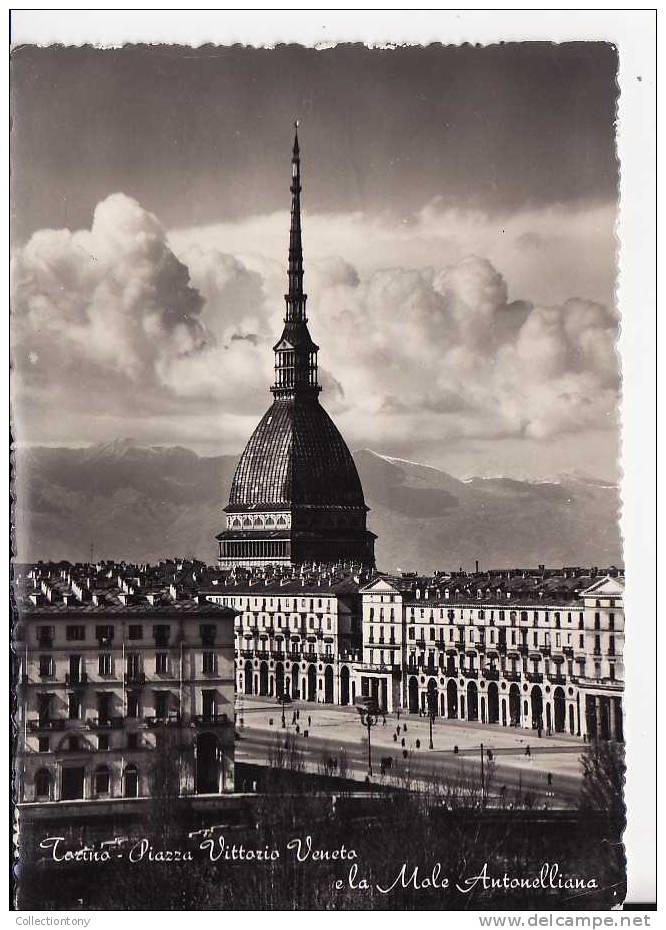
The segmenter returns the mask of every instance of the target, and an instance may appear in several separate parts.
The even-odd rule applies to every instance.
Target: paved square
[[[391,756],[395,763],[402,759],[404,750],[419,763],[421,771],[451,772],[453,764],[463,763],[476,772],[480,771],[482,744],[486,764],[490,749],[496,768],[496,782],[527,787],[549,796],[551,786],[560,795],[566,795],[568,807],[576,800],[581,776],[580,755],[586,745],[581,739],[562,734],[538,737],[536,731],[437,718],[432,727],[433,749],[429,750],[430,726],[428,718],[394,713],[380,719],[370,732],[375,772],[379,770],[381,757]],[[285,706],[286,730],[295,735],[306,758],[306,768],[315,771],[327,753],[333,758],[341,751],[351,752],[350,775],[356,778],[365,778],[367,771],[367,730],[362,726],[356,708],[300,702]],[[269,750],[282,732],[282,708],[275,699],[237,696],[236,727],[241,736],[236,748],[237,761],[250,761],[267,764]]]

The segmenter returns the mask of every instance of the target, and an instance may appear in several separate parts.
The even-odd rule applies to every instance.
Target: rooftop
[[[381,579],[402,593],[405,604],[417,606],[443,606],[461,604],[499,604],[503,606],[580,604],[581,593],[607,576],[623,581],[624,571],[612,566],[606,569],[575,567],[501,570],[475,573],[441,572],[428,576],[415,573],[389,574],[372,571],[356,563],[285,565],[223,569],[184,559],[166,559],[154,565],[101,561],[93,564],[60,562],[14,565],[14,585],[16,601],[21,612],[104,614],[143,614],[157,616],[226,611],[206,599],[214,595],[287,596],[352,595]]]

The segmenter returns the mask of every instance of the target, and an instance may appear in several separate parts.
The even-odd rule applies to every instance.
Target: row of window
[[[68,684],[86,683],[86,676],[83,656],[77,655],[69,655],[69,663]],[[114,675],[115,667],[115,656],[111,653],[98,653],[98,675],[102,677],[110,677]],[[173,663],[168,652],[156,652],[154,656],[154,673],[160,675],[169,675],[172,670]],[[139,653],[128,653],[126,657],[126,672],[128,676],[135,677],[143,671],[144,665],[144,656]],[[201,671],[205,674],[216,674],[218,669],[218,653],[206,651],[201,654]],[[39,655],[39,676],[43,678],[53,678],[56,673],[55,659],[50,655]]]
[[[69,642],[82,642],[86,640],[86,626],[82,624],[67,624],[65,628],[65,639]],[[171,626],[167,624],[155,624],[152,628],[152,637],[156,644],[168,645],[171,633]],[[95,630],[95,639],[99,642],[111,643],[114,639],[115,629],[113,625],[96,625]],[[55,637],[55,626],[49,625],[41,625],[36,628],[36,635],[38,642],[51,645]],[[129,624],[127,628],[127,638],[131,641],[139,641],[144,639],[144,624]],[[216,624],[201,624],[199,630],[202,642],[214,642],[216,634]]]
[[[53,800],[53,775],[48,769],[39,769],[35,775],[34,786],[35,800],[42,801]],[[93,774],[93,781],[92,788],[94,796],[101,797],[110,796],[111,773],[107,766],[101,765],[96,768]],[[134,798],[138,796],[139,776],[137,765],[129,764],[124,767],[122,780],[123,796],[129,798]],[[71,797],[83,797],[83,788],[82,783],[77,789],[71,793]]]
[[[315,656],[320,655],[333,656],[333,647],[331,643],[324,644],[324,652],[318,651],[311,644],[297,642],[295,643],[287,644],[286,653],[284,648],[277,648],[276,644],[273,645],[272,654],[284,656],[287,652],[291,654],[297,653],[306,656]],[[246,640],[243,642],[239,640],[241,649],[248,651],[268,652],[267,643],[254,644],[252,640]]]
[[[64,747],[62,744],[58,747],[61,752],[64,749],[71,752],[78,752],[82,750],[83,744],[81,737],[72,735],[68,737]],[[123,742],[125,748],[129,750],[136,750],[142,747],[141,737],[139,733],[126,733]],[[52,739],[48,736],[40,736],[38,739],[38,751],[41,753],[46,753],[51,751]],[[108,734],[99,734],[97,738],[97,744],[96,749],[99,751],[108,751],[110,747],[110,738]],[[116,746],[117,750],[122,747]]]
[[[179,696],[170,690],[155,690],[152,692],[154,717],[163,720],[179,713]],[[103,724],[109,723],[113,716],[115,694],[108,692],[98,692],[96,696],[98,723]],[[137,691],[129,691],[126,696],[124,716],[132,720],[143,716],[144,701],[141,693]],[[37,695],[37,706],[39,721],[45,723],[52,719],[53,694],[42,693]],[[202,689],[201,694],[202,715],[207,717],[215,716],[218,692],[214,689]],[[83,712],[83,700],[79,692],[70,692],[68,696],[68,720],[80,720]]]
[[[279,629],[289,629],[289,621],[281,614],[277,614],[273,617],[263,617],[258,620],[251,615],[244,615],[241,621],[242,625],[249,627],[256,627],[267,628],[274,625]],[[312,630],[324,628],[324,617],[308,617],[307,628]],[[301,618],[297,615],[291,615],[290,620],[292,629],[298,629],[301,625]],[[326,619],[325,627],[328,631],[332,631],[332,619],[329,615]]]
[[[516,610],[507,611],[501,608],[495,617],[495,609],[481,609],[475,610],[469,609],[467,621],[465,617],[465,610],[461,608],[458,614],[458,620],[462,622],[473,622],[477,620],[487,620],[492,624],[496,619],[503,623],[508,619],[510,624],[521,622],[528,623],[530,618],[527,610],[520,611]],[[439,620],[447,619],[450,623],[456,621],[455,609],[433,608],[421,608],[409,607],[409,618],[413,621],[419,616],[424,620],[429,610],[429,622],[435,622],[437,610],[439,609]],[[549,623],[551,614],[549,610],[542,611],[534,610],[532,616],[533,623],[539,623],[541,618],[542,622]],[[554,610],[552,618],[555,625],[559,629],[563,619],[562,612]],[[579,628],[583,628],[584,618],[584,611],[578,611],[578,622]],[[568,611],[566,621],[569,625],[574,622],[574,612]],[[380,608],[380,619],[383,615],[384,608]],[[372,607],[370,613],[370,620],[374,616]],[[391,607],[391,618],[393,613]],[[611,618],[615,615],[611,614]]]
[[[476,665],[475,658],[460,656],[457,663],[453,657],[445,658],[442,654],[437,661],[432,651],[429,655],[412,653],[408,656],[408,669],[422,668],[436,670],[451,675],[464,674],[468,672],[474,673],[485,669],[503,674],[533,674],[537,675],[541,673],[541,661],[534,659],[524,659],[520,665],[515,659],[503,664],[497,664],[495,660],[490,660],[486,666]],[[547,659],[544,663],[543,674],[562,674],[560,668],[565,668],[568,676],[585,677],[587,665],[584,658],[570,660],[565,664],[551,664]],[[394,654],[389,650],[380,650],[370,649],[370,663],[385,666],[391,665],[394,661]],[[608,680],[616,681],[616,662],[608,661]],[[594,661],[594,679],[602,679],[603,673],[601,662]],[[574,662],[578,666],[578,670],[574,672]]]
[[[335,598],[304,598],[288,597],[278,598],[231,596],[222,596],[221,600],[222,606],[236,607],[243,609],[251,610],[254,605],[254,610],[280,609],[286,611],[299,609],[299,600],[301,605],[300,609],[312,611],[319,610],[330,610],[335,602]]]
[[[464,630],[460,629],[457,637],[455,627],[449,627],[448,643],[479,645],[492,645],[515,646],[519,643],[525,645],[529,645],[527,631],[506,630],[500,629],[496,638],[494,629],[477,631],[473,628],[467,628],[467,638],[464,637]],[[558,632],[554,637],[556,649],[565,646],[574,646],[574,634],[568,632],[564,636]],[[543,638],[543,642],[539,643],[539,631],[533,630],[532,642],[533,648],[548,647],[552,645],[550,632],[546,631]],[[444,645],[445,640],[443,627],[439,627],[439,638],[434,627],[429,629],[429,641],[434,642],[438,641]],[[425,630],[421,630],[418,638],[416,627],[408,627],[408,640],[413,641],[418,639],[425,641]],[[584,648],[585,642],[585,634],[581,632],[578,636],[579,648]],[[614,642],[614,636],[610,635],[609,639]],[[477,632],[481,632],[479,638],[475,637]],[[383,635],[380,627],[380,642]],[[518,632],[522,633],[519,639]]]

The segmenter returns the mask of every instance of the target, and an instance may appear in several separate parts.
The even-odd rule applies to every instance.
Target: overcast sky
[[[270,399],[271,351],[283,311],[289,200],[289,162],[293,118],[301,118],[306,290],[326,388],[322,399],[353,448],[363,446],[444,467],[454,473],[544,477],[572,469],[605,478],[617,475],[615,263],[616,166],[614,142],[616,52],[603,44],[533,45],[381,50],[351,46],[318,52],[295,47],[266,50],[205,48],[19,49],[13,56],[12,144],[14,406],[18,439],[33,443],[79,444],[130,435],[145,443],[188,445],[203,453],[239,452]]]

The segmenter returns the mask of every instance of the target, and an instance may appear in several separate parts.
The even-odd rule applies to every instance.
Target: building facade
[[[624,638],[623,585],[618,577],[605,576],[595,580],[574,574],[540,580],[529,576],[493,584],[486,581],[434,578],[411,584],[379,577],[363,588],[363,662],[355,669],[360,694],[373,696],[388,710],[402,709],[412,713],[431,713],[447,718],[565,733],[591,738],[622,739],[623,646]]]
[[[241,574],[219,574],[207,596],[235,609],[236,687],[239,694],[278,698],[283,692],[293,698],[321,703],[352,704],[357,697],[373,696],[387,712],[432,713],[444,718],[565,733],[583,738],[622,739],[623,650],[624,638],[623,578],[614,568],[613,575],[576,569],[499,572],[484,575],[388,576],[337,566],[294,572],[273,568]]]
[[[210,599],[235,610],[236,687],[238,695],[260,695],[277,698],[284,694],[292,699],[344,705],[354,702],[355,690],[351,668],[361,655],[362,629],[362,600],[359,589],[371,573],[361,565],[332,567],[307,571],[276,570],[218,577],[206,593]]]
[[[301,185],[299,141],[296,134],[292,153],[291,216],[288,260],[288,287],[283,331],[273,349],[275,357],[275,380],[271,390],[274,399],[243,451],[234,476],[226,512],[226,528],[218,535],[220,567],[303,564],[311,562],[333,563],[346,560],[374,566],[374,535],[366,527],[367,512],[360,480],[353,458],[335,425],[319,402],[318,348],[309,333],[303,279],[303,257],[301,235]]]
[[[21,804],[88,803],[151,797],[156,769],[168,755],[176,763],[179,796],[218,795],[233,791],[234,701],[250,695],[343,705],[371,695],[384,710],[566,734],[583,739],[623,740],[624,640],[623,573],[576,569],[388,576],[356,563],[221,569],[190,562],[164,562],[157,566],[40,564],[18,571],[14,647],[19,683],[15,718],[17,730],[17,793]]]
[[[174,765],[173,779],[179,796],[223,794],[234,790],[234,731],[233,610],[219,606],[167,579],[162,572],[106,564],[97,566],[39,565],[28,569],[16,585],[17,619],[14,630],[14,652],[18,664],[17,745],[17,792],[20,803],[104,802],[153,796],[159,767]]]

